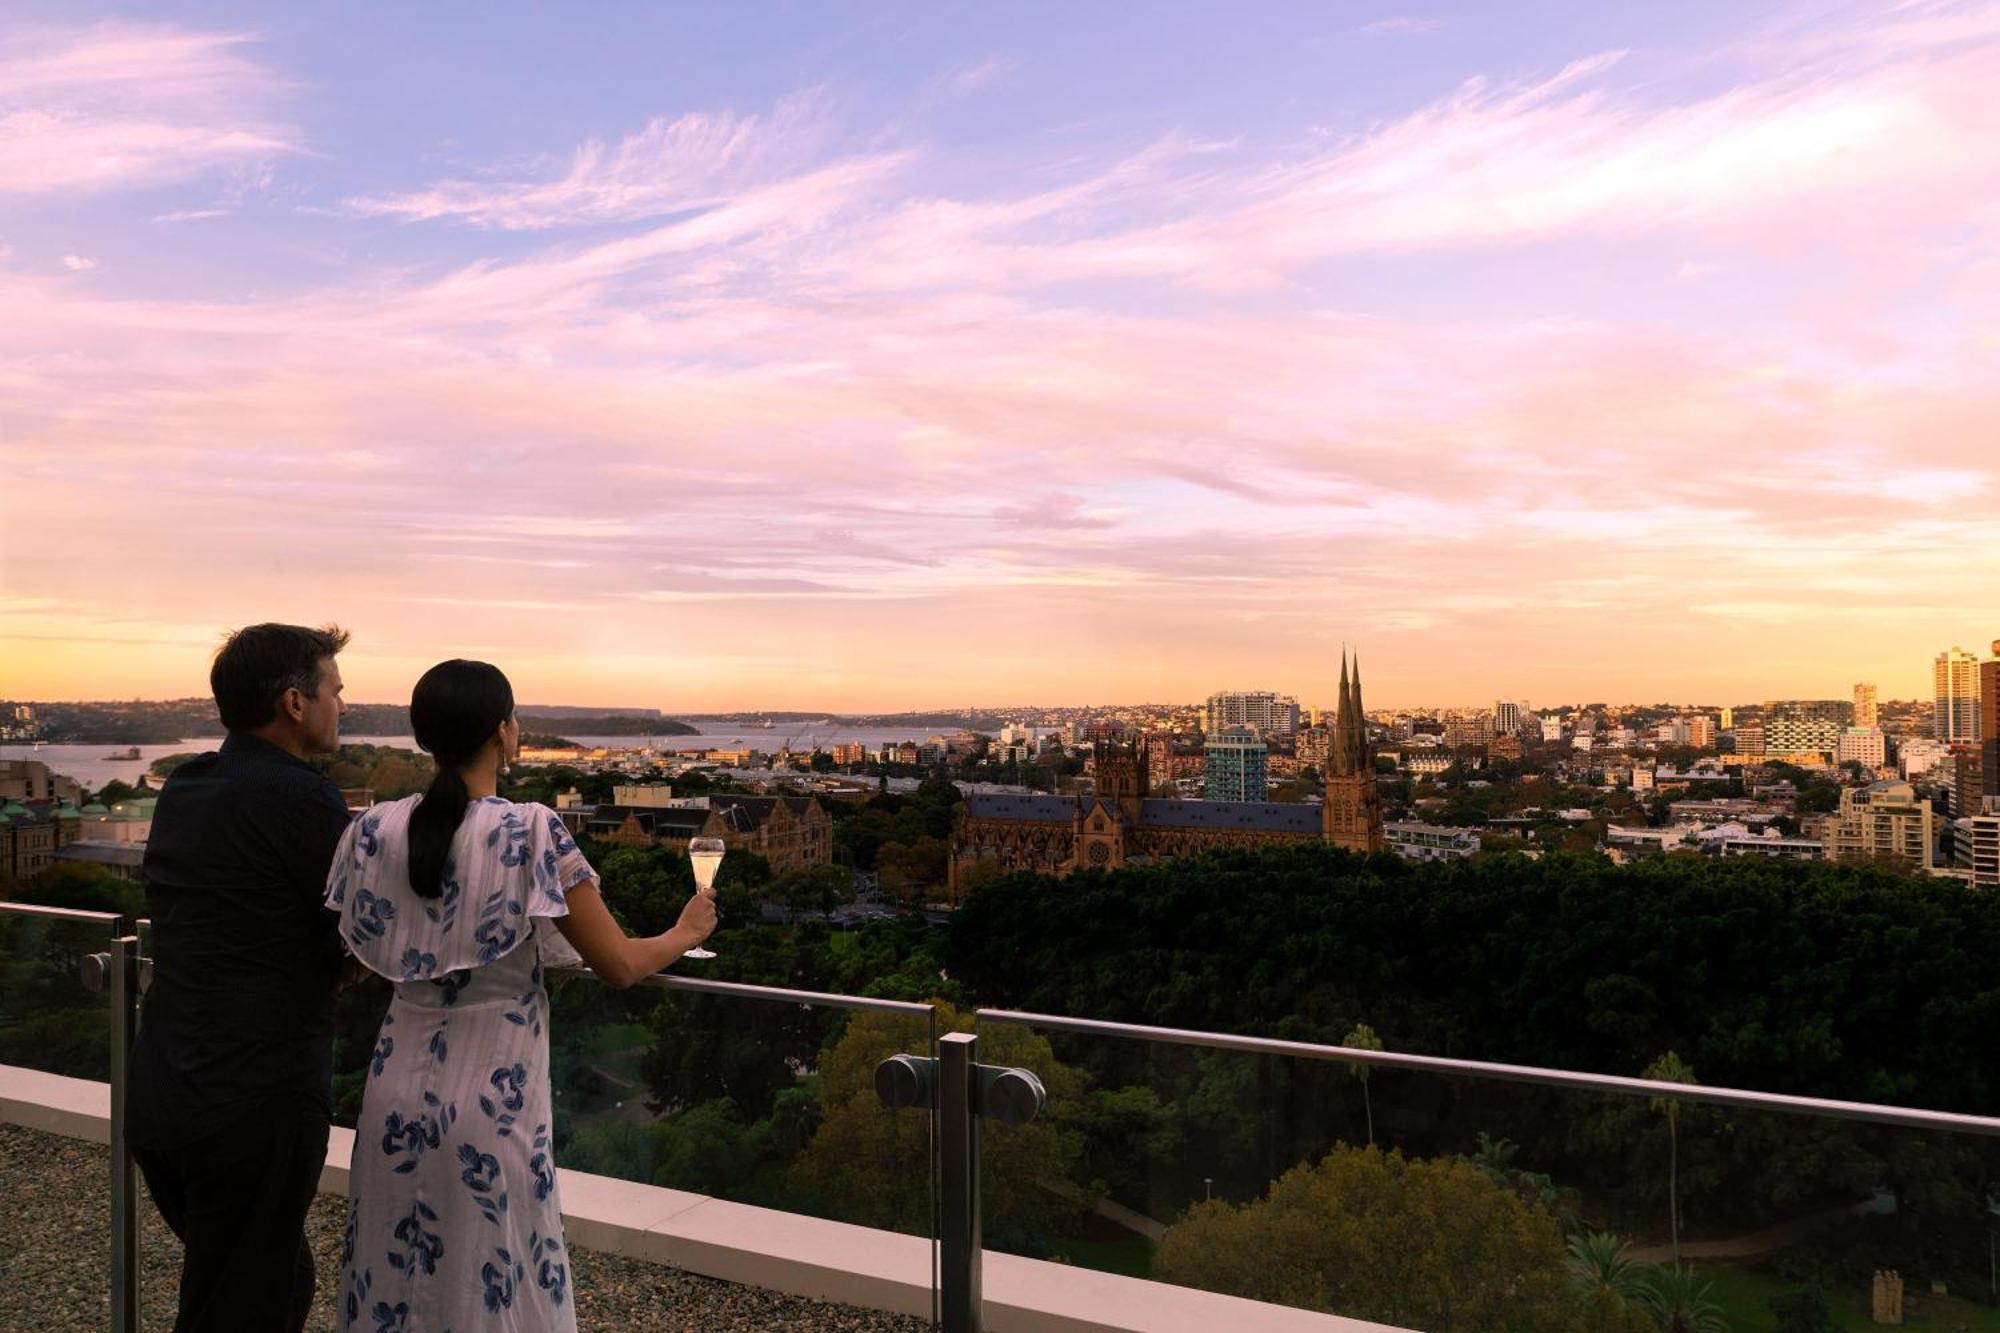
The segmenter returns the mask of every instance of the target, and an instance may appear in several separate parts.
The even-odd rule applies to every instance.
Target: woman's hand
[[[697,891],[684,907],[672,932],[682,946],[682,952],[699,946],[716,929],[718,920],[714,896],[711,892]]]

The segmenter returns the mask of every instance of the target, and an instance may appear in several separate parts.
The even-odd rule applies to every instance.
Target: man
[[[337,747],[342,685],[335,657],[348,641],[345,631],[263,623],[234,632],[215,656],[210,683],[227,736],[220,748],[176,769],[160,795],[144,861],[154,969],[132,1058],[127,1136],[160,1213],[185,1246],[175,1333],[298,1333],[309,1314],[315,1270],[303,1226],[325,1159],[331,1113],[331,1054],[335,985],[342,959],[334,916],[321,907],[330,861],[350,818],[337,788],[306,761]]]

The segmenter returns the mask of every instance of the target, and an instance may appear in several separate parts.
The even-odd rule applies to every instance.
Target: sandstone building
[[[1383,812],[1366,735],[1358,662],[1351,673],[1343,657],[1337,717],[1327,744],[1325,793],[1319,805],[1257,801],[1188,801],[1150,798],[1149,742],[1097,741],[1092,749],[1097,788],[1091,797],[1003,794],[970,796],[953,841],[949,876],[955,896],[964,870],[983,862],[1007,871],[1026,869],[1060,876],[1080,868],[1113,869],[1230,847],[1250,847],[1318,840],[1365,853],[1384,849]]]

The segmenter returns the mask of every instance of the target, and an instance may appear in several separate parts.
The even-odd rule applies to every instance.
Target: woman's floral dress
[[[566,890],[596,877],[558,817],[544,806],[488,798],[471,803],[454,842],[439,899],[418,898],[408,884],[408,822],[419,798],[375,805],[351,825],[329,871],[327,906],[339,912],[346,946],[366,966],[396,983],[394,999],[381,1025],[355,1135],[341,1290],[335,1295],[343,1329],[374,1333],[574,1329],[576,1325],[554,1164],[544,967],[580,961],[548,919],[566,914]]]

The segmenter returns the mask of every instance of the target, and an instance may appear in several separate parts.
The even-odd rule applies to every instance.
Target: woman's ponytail
[[[458,768],[470,762],[514,713],[511,685],[497,667],[481,662],[453,658],[428,670],[414,688],[410,710],[412,729],[420,746],[432,755],[438,772],[410,817],[408,862],[411,888],[420,898],[440,898],[453,840],[470,803],[470,794]]]
[[[409,822],[409,875],[412,890],[421,898],[435,899],[441,896],[445,869],[456,832],[469,805],[469,792],[463,779],[455,766],[440,759],[433,781],[413,812]]]

